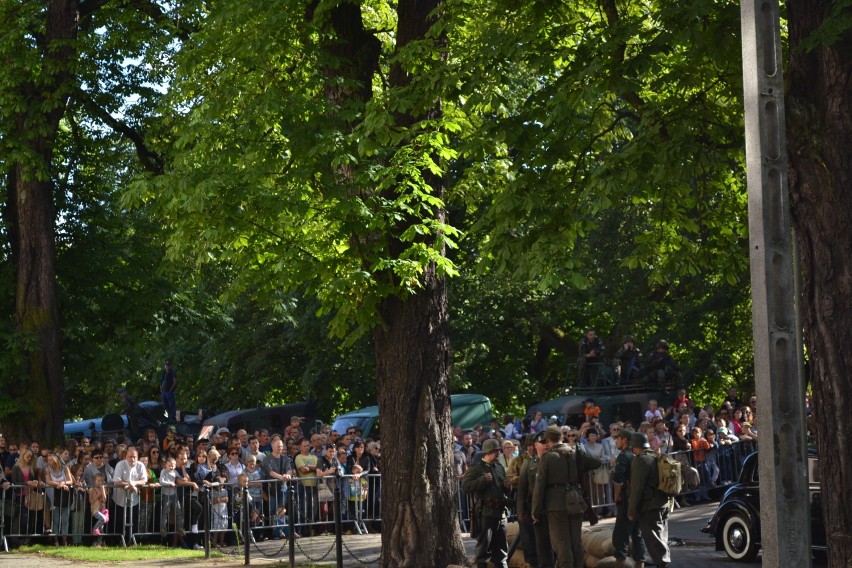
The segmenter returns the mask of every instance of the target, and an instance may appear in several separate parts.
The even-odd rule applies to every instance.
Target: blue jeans
[[[173,422],[176,421],[176,400],[174,391],[161,391],[162,402],[164,407],[168,414],[169,420]]]

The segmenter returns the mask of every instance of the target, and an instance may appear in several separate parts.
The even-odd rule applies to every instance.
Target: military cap
[[[615,437],[620,438],[624,438],[629,440],[632,438],[633,432],[630,430],[623,428],[618,431],[618,432],[615,436]]]
[[[496,451],[500,451],[501,445],[499,441],[495,439],[489,439],[484,442],[482,446],[482,450],[483,454],[487,454]]]

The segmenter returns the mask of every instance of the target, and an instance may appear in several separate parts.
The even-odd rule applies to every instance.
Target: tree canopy
[[[0,329],[8,347],[0,357],[0,386],[14,395],[0,400],[0,420],[23,418],[20,435],[58,436],[60,416],[96,415],[116,405],[115,388],[128,383],[142,396],[156,397],[156,371],[164,357],[175,359],[181,378],[180,406],[218,409],[314,398],[325,415],[378,402],[403,416],[413,409],[429,424],[446,412],[449,391],[479,391],[492,397],[498,409],[517,412],[560,391],[584,328],[592,326],[614,347],[625,333],[634,335],[645,352],[661,337],[669,340],[693,388],[711,401],[728,385],[750,385],[752,371],[738,7],[723,1],[629,3],[617,0],[559,2],[370,0],[242,3],[197,0],[128,2],[56,0],[0,4],[0,40],[0,170],[3,182],[2,298],[10,316]],[[806,51],[848,41],[845,27],[825,24],[798,40]],[[422,440],[436,456],[445,451],[449,435],[438,425]],[[24,400],[23,384],[32,385],[33,400]]]

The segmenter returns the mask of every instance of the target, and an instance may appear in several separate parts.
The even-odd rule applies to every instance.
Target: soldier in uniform
[[[551,542],[555,549],[557,558],[557,568],[581,568],[583,564],[583,552],[581,538],[582,513],[569,513],[566,507],[566,494],[570,491],[580,491],[578,462],[585,472],[601,467],[601,461],[562,442],[562,432],[557,426],[549,426],[544,433],[548,450],[541,459],[538,466],[533,497],[533,521],[537,522],[546,515]]]
[[[537,466],[538,458],[535,452],[535,434],[526,434],[523,441],[527,450],[518,458],[523,458],[520,464],[516,492],[516,508],[519,524],[519,529],[524,552],[524,561],[534,568],[539,568],[543,565],[537,560],[536,537],[531,515],[532,496]]]
[[[547,515],[543,514],[538,517],[538,521],[533,523],[533,529],[535,533],[536,559],[538,559],[538,568],[553,568],[553,548],[550,544],[550,530],[547,523]],[[547,442],[544,438],[544,432],[542,431],[535,435],[535,457],[529,467],[530,491],[530,507],[532,507],[532,497],[535,487],[535,482],[538,477],[538,464],[547,452]]]
[[[656,455],[651,449],[646,434],[634,433],[631,438],[631,447],[634,458],[631,465],[631,488],[628,506],[628,520],[638,520],[642,535],[649,554],[658,568],[666,568],[670,561],[670,553],[668,545],[668,535],[667,520],[673,499],[658,489],[658,471]]]
[[[498,440],[488,439],[483,443],[481,459],[466,471],[462,480],[462,487],[465,493],[475,497],[474,515],[478,515],[477,543],[475,549],[475,560],[477,568],[486,568],[489,558],[496,568],[508,568],[508,544],[506,534],[507,499],[505,495],[504,483],[506,476],[502,466],[496,461],[502,449]]]
[[[637,521],[628,519],[628,507],[630,491],[631,467],[634,457],[630,448],[632,432],[626,429],[621,429],[615,436],[615,445],[620,452],[617,457],[612,479],[614,488],[614,496],[617,509],[615,524],[612,535],[612,540],[615,551],[616,567],[624,566],[628,551],[629,539],[633,540],[633,556],[635,568],[644,568],[645,544]]]

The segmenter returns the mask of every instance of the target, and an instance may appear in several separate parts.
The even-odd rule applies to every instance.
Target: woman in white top
[[[508,472],[509,465],[515,457],[516,447],[514,443],[510,440],[507,440],[502,443],[502,450],[501,454],[497,458],[498,463],[503,466],[505,472]]]
[[[588,472],[591,477],[590,482],[592,506],[612,502],[608,497],[610,493],[610,479],[609,460],[610,456],[606,446],[598,442],[599,434],[597,430],[590,428],[586,433],[586,442],[584,446],[586,454],[593,456],[601,460],[602,464],[599,468]],[[606,509],[600,509],[601,516],[607,516],[610,512]]]
[[[245,466],[239,461],[241,452],[237,449],[232,447],[228,453],[228,460],[225,465],[225,469],[227,470],[227,482],[231,487],[235,487],[238,482],[238,478],[240,474],[245,472]]]

